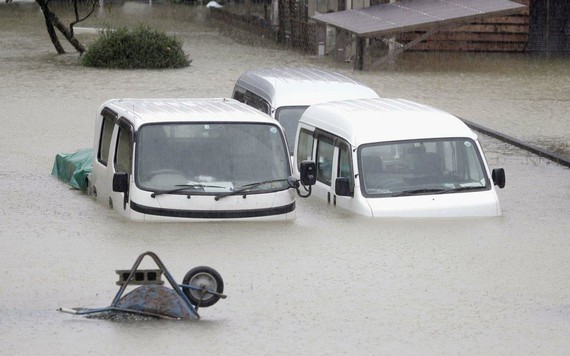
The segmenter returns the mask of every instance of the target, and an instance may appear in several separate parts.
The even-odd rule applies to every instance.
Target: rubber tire
[[[210,267],[206,266],[200,266],[193,268],[187,272],[183,280],[183,284],[188,285],[194,285],[190,283],[195,276],[200,275],[205,275],[214,281],[216,285],[215,291],[218,293],[223,293],[224,286],[222,277],[216,270]],[[194,306],[203,307],[208,307],[213,305],[219,301],[220,297],[215,295],[205,295],[206,299],[203,299],[201,304],[199,298],[192,294],[192,292],[198,292],[192,290],[188,288],[183,288],[183,292]]]

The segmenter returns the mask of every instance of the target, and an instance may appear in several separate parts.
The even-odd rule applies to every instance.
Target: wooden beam
[[[438,26],[421,35],[415,39],[403,45],[396,49],[392,52],[376,61],[372,63],[370,67],[373,69],[379,66],[381,64],[393,60],[407,49],[408,49],[419,43],[432,35],[440,31],[440,27]]]

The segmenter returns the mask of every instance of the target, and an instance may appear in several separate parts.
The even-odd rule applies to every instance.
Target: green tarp
[[[83,149],[71,154],[56,154],[54,165],[51,174],[75,188],[85,192],[87,189],[87,175],[92,172],[93,152],[93,148],[86,149]]]

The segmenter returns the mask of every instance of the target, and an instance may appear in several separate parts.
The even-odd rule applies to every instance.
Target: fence
[[[269,23],[262,18],[250,15],[242,15],[230,12],[222,8],[210,8],[210,15],[212,19],[225,24],[232,29],[237,29],[249,32],[258,35],[260,35],[272,40],[277,41],[277,31],[272,28],[270,23]]]
[[[275,28],[267,21],[260,17],[251,15],[242,15],[234,13],[222,8],[212,8],[210,14],[212,19],[225,24],[230,28],[242,30],[253,34],[260,35],[279,43],[288,44],[292,47],[308,53],[317,53],[316,31],[317,25],[303,20],[299,20],[286,15],[281,19],[282,29]]]

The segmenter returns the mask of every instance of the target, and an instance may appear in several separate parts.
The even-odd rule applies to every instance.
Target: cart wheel
[[[183,280],[183,284],[195,286],[200,288],[204,287],[209,290],[215,291],[218,293],[223,293],[224,285],[221,275],[217,271],[210,267],[204,266],[199,266],[188,271]],[[208,293],[204,294],[201,300],[200,300],[202,292],[199,290],[195,290],[188,288],[183,288],[183,291],[193,305],[201,307],[208,307],[214,305],[221,297]]]

